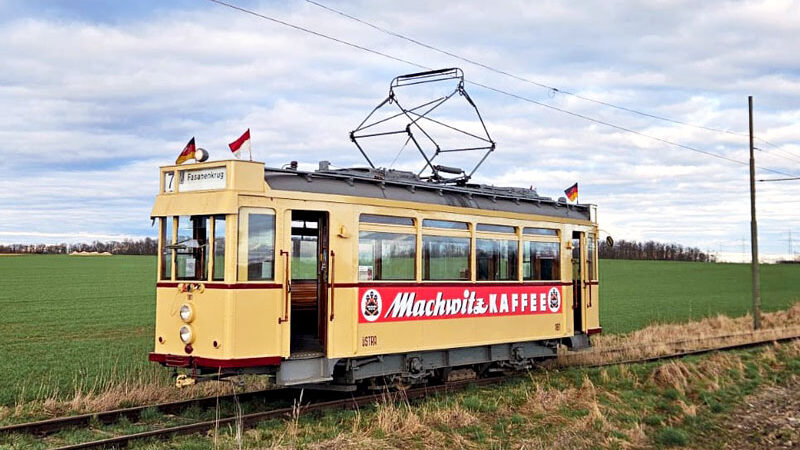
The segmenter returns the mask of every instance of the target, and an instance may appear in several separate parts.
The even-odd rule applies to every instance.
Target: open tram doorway
[[[320,211],[291,211],[291,218],[291,333],[290,352],[293,357],[304,357],[322,356],[324,352],[326,334],[328,262],[329,245],[328,238],[328,213]]]
[[[583,331],[583,294],[584,266],[583,261],[584,255],[582,243],[584,233],[576,231],[572,232],[572,253],[571,257],[572,267],[573,299],[573,306],[574,332],[578,333]]]

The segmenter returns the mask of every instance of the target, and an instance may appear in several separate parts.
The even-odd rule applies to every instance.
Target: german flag
[[[567,197],[570,201],[576,201],[578,197],[578,184],[576,181],[576,183],[564,191]]]
[[[176,160],[175,164],[181,164],[186,161],[190,159],[195,159],[195,149],[196,151],[195,143],[195,139],[196,138],[192,137]]]

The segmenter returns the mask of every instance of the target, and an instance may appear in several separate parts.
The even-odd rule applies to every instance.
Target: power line
[[[792,161],[796,162],[800,162],[800,158],[790,153],[782,151],[781,152],[779,148],[775,150],[770,151],[756,147],[753,148],[764,153],[776,157],[780,157]]]
[[[764,179],[760,179],[757,181],[762,182],[768,182],[789,181],[793,181],[800,180],[800,177],[789,177],[787,178],[782,178]]]
[[[289,23],[239,6],[219,0],[207,0],[209,1],[248,14],[301,31],[351,47],[390,59],[395,61],[400,62],[423,69],[430,70],[426,67],[407,60],[365,47],[328,35],[300,26]]]
[[[643,137],[681,148],[742,165],[749,165],[749,163],[718,154],[675,142],[670,140],[654,136],[604,121],[560,108],[541,102],[516,94],[512,93],[486,85],[468,80],[468,83],[502,94],[524,101],[532,103],[589,121]],[[763,170],[792,177],[793,175],[778,170],[760,167]]]
[[[377,25],[314,0],[304,0],[308,3],[357,22],[381,32],[407,41],[425,48],[483,68],[493,72],[499,74],[546,89],[552,92],[572,96],[579,99],[650,118],[714,132],[723,133],[748,138],[747,134],[695,124],[649,113],[635,109],[588,97],[566,90],[555,87],[514,74],[509,72],[437,47]],[[756,136],[757,139],[775,147],[780,147]]]
[[[589,121],[673,146],[741,165],[749,165],[749,163],[718,154],[650,135],[608,122],[551,105],[517,94],[469,80],[465,81],[471,84],[504,95]],[[431,68],[417,63],[347,41],[319,32],[265,15],[221,0],[207,0],[209,1],[247,14],[304,32],[344,45],[376,55],[407,64],[425,70],[432,70]],[[757,167],[762,170],[791,177],[796,175],[778,170],[764,167]]]

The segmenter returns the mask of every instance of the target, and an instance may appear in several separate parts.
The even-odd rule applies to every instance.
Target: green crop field
[[[602,260],[599,265],[600,279],[600,305],[601,323],[605,332],[618,333],[631,331],[655,322],[679,322],[719,314],[735,317],[749,313],[752,304],[751,269],[750,264],[724,264],[658,261]],[[762,311],[768,312],[786,308],[800,299],[800,265],[785,264],[781,265],[760,265]]]
[[[0,404],[13,403],[21,397],[28,399],[54,393],[70,398],[76,388],[91,387],[95,383],[115,377],[139,376],[141,371],[151,370],[147,361],[147,352],[152,348],[156,258],[143,256],[82,257],[58,255],[27,255],[23,256],[0,256],[0,374]]]
[[[110,380],[135,378],[167,380],[167,371],[147,362],[147,353],[151,350],[154,313],[155,258],[134,256],[86,257],[27,255],[23,256],[0,256],[0,374],[0,406],[49,394],[71,399],[76,389],[85,389]],[[601,321],[605,332],[616,333],[630,331],[656,321],[680,321],[721,313],[736,316],[747,313],[750,305],[750,270],[748,265],[601,260],[600,264],[601,280]],[[800,265],[762,266],[763,307],[765,311],[781,309],[800,299]]]

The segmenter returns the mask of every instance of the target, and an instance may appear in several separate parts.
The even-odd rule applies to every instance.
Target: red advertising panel
[[[562,311],[562,287],[558,285],[498,286],[441,286],[399,285],[393,286],[359,287],[360,314],[358,323],[370,323],[403,321],[527,315],[557,314]]]

